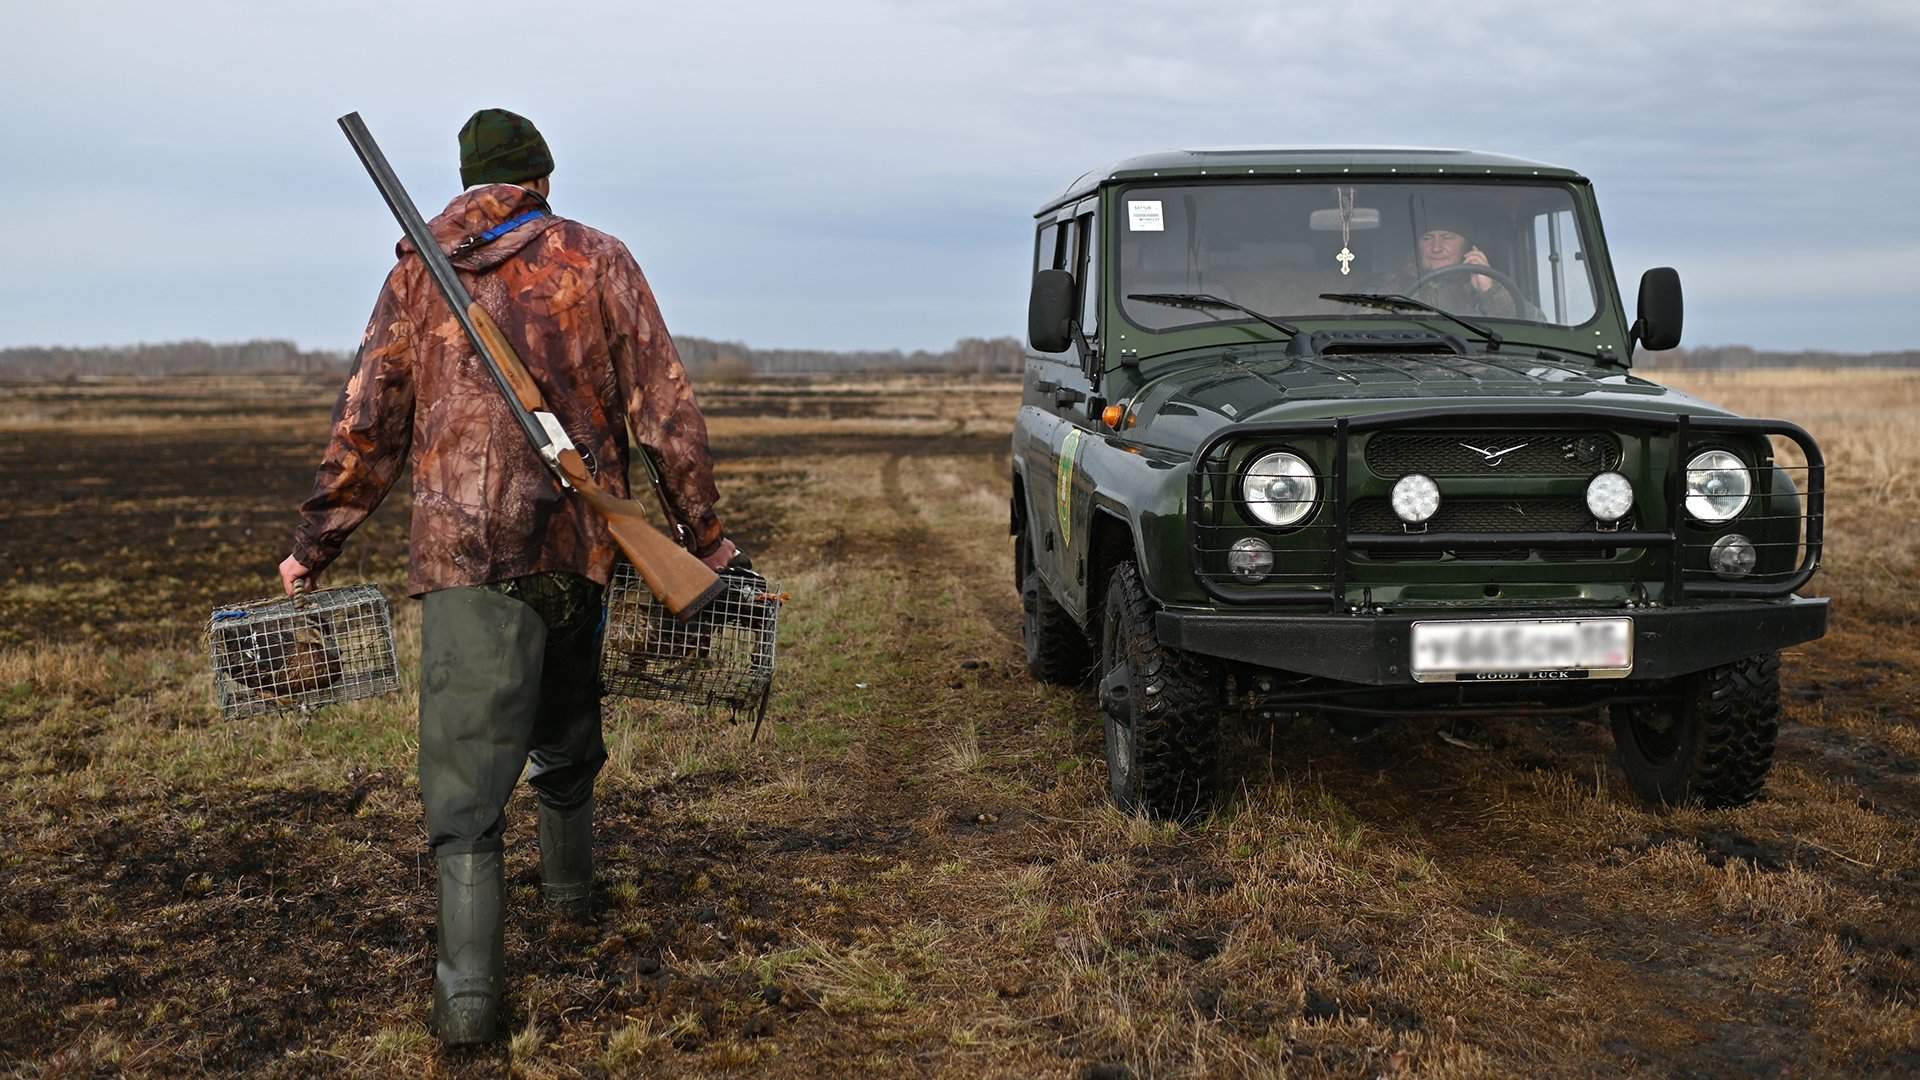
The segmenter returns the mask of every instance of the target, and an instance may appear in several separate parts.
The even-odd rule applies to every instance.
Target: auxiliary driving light
[[[1262,456],[1245,472],[1241,490],[1248,510],[1258,520],[1270,526],[1291,526],[1305,519],[1313,509],[1317,494],[1317,484],[1312,466],[1299,455],[1289,452],[1276,452]]]
[[[1586,505],[1595,518],[1602,522],[1612,523],[1620,520],[1633,508],[1634,494],[1630,481],[1620,473],[1609,471],[1595,475],[1586,489]]]
[[[1694,457],[1687,466],[1685,507],[1690,516],[1704,523],[1717,524],[1732,520],[1746,507],[1751,490],[1751,478],[1745,465],[1736,455],[1724,450],[1709,450]]]
[[[1712,546],[1709,553],[1709,564],[1720,577],[1729,579],[1744,577],[1753,570],[1757,562],[1757,552],[1752,542],[1743,535],[1735,533],[1722,536]]]
[[[1259,538],[1245,538],[1234,543],[1228,553],[1228,565],[1232,572],[1243,581],[1258,582],[1267,577],[1273,567],[1274,559],[1270,544]]]
[[[1414,473],[1402,477],[1392,488],[1390,499],[1393,512],[1406,524],[1421,524],[1432,518],[1439,508],[1440,496],[1437,484],[1425,475]]]

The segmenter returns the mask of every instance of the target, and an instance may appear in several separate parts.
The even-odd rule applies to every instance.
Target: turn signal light
[[[1102,421],[1110,428],[1118,430],[1121,420],[1125,417],[1126,407],[1125,401],[1109,405],[1102,411]]]

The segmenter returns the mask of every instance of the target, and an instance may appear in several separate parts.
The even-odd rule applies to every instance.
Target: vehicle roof
[[[1527,175],[1584,181],[1584,177],[1570,169],[1536,161],[1473,150],[1412,147],[1333,147],[1255,148],[1245,147],[1164,151],[1132,157],[1081,175],[1039,209],[1041,214],[1083,197],[1106,183],[1154,177],[1189,177],[1205,175],[1384,174],[1438,175],[1456,173],[1479,175]]]

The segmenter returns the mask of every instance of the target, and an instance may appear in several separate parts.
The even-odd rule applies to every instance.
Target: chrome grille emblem
[[[1486,449],[1462,442],[1456,444],[1481,455],[1484,463],[1489,467],[1497,467],[1506,456],[1527,446],[1531,443],[1525,442],[1499,450]]]

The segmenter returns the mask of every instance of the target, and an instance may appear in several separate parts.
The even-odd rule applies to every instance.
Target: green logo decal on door
[[[1076,427],[1069,427],[1059,454],[1056,501],[1057,517],[1063,548],[1070,546],[1073,523],[1071,512],[1072,481],[1075,461],[1083,432]]]

